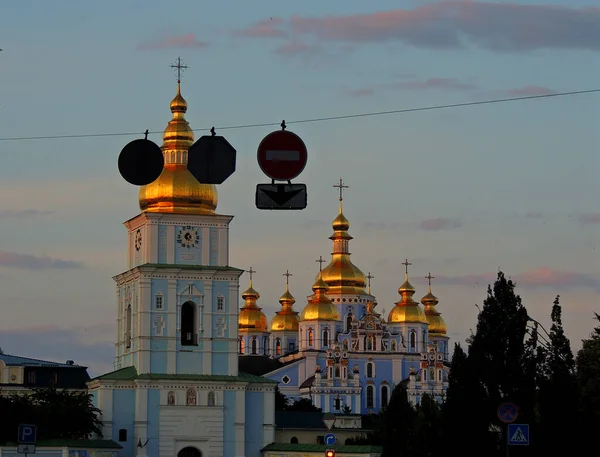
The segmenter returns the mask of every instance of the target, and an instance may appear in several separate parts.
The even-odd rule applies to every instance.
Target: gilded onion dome
[[[218,203],[218,194],[215,184],[200,184],[187,169],[187,160],[188,150],[194,141],[194,134],[185,117],[187,109],[187,101],[181,96],[180,85],[178,82],[177,94],[170,104],[170,109],[173,115],[164,132],[162,150],[165,164],[163,171],[157,180],[139,189],[139,204],[142,212],[150,212],[188,214],[214,214]]]
[[[438,298],[433,295],[431,289],[431,285],[429,285],[428,293],[421,299],[421,303],[424,305],[426,318],[429,323],[429,334],[438,335],[446,335],[447,331],[446,323],[439,312],[437,311],[436,306],[439,302]]]
[[[298,331],[299,325],[299,321],[298,312],[293,309],[293,305],[296,300],[289,291],[289,285],[286,284],[286,290],[279,300],[282,307],[280,311],[277,311],[271,322],[271,332],[288,331]]]
[[[388,324],[407,323],[429,323],[424,312],[419,303],[414,301],[412,297],[416,291],[409,281],[408,274],[406,274],[404,283],[399,287],[398,292],[401,296],[401,300],[395,303],[388,316]]]
[[[321,277],[329,287],[328,293],[333,295],[342,294],[365,294],[366,278],[363,272],[356,266],[352,263],[348,249],[349,241],[353,239],[348,232],[350,225],[349,221],[343,214],[342,202],[340,198],[340,203],[339,212],[332,224],[334,232],[330,237],[333,242],[333,247],[332,258],[329,264],[321,271]]]
[[[330,298],[327,297],[326,292],[329,289],[327,285],[320,274],[319,274],[312,288],[314,295],[310,296],[307,304],[304,308],[301,315],[301,321],[318,320],[340,320],[340,316],[336,306],[332,303]]]
[[[250,280],[249,287],[242,293],[242,297],[245,301],[245,305],[240,310],[238,320],[238,326],[239,330],[245,330],[251,332],[266,332],[268,325],[267,319],[265,315],[257,304],[257,300],[260,298],[260,294],[253,288],[252,280]]]

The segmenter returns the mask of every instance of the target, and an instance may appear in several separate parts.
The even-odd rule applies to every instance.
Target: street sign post
[[[18,431],[18,444],[35,444],[36,440],[36,436],[37,426],[28,424],[19,424]]]
[[[236,151],[230,143],[222,136],[213,135],[206,135],[201,137],[189,148],[187,166],[188,170],[200,183],[209,184],[221,184],[236,171]]]
[[[526,446],[530,444],[529,424],[516,424],[512,423],[508,425],[508,431],[507,435],[508,439],[508,445],[513,445]]]
[[[497,412],[498,417],[503,423],[508,424],[514,422],[517,418],[519,409],[517,405],[511,402],[505,402],[498,407]]]
[[[307,204],[307,190],[305,184],[258,184],[256,190],[256,208],[266,210],[301,210],[306,208]]]
[[[328,433],[324,438],[324,444],[327,446],[333,446],[336,442],[337,440],[335,435],[331,433]]]
[[[275,181],[290,181],[300,175],[307,163],[307,149],[302,139],[297,135],[292,132],[284,130],[279,130],[271,133],[264,137],[259,145],[257,153],[257,158],[259,166],[265,175]]]

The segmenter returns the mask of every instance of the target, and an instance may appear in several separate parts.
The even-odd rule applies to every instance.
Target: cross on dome
[[[178,57],[176,62],[178,63],[170,65],[171,68],[176,69],[177,75],[177,82],[180,83],[181,81],[181,73],[190,67],[187,67],[189,66],[183,64],[180,57]]]
[[[333,187],[339,189],[339,201],[342,202],[343,198],[343,189],[345,188],[349,188],[349,186],[344,184],[342,178],[340,178],[339,183],[340,184],[334,184]]]
[[[408,259],[404,259],[406,260],[401,264],[405,266],[405,274],[408,275],[408,266],[412,265],[413,264],[409,262]]]
[[[323,258],[322,260],[322,256],[320,256],[319,259],[315,260],[320,264],[319,270],[320,269],[321,272],[322,270],[322,264],[326,262]]]
[[[252,270],[254,269],[251,267],[250,268],[248,271],[248,272],[250,276],[250,280],[251,282],[253,278],[253,274],[256,273],[256,270]]]
[[[428,281],[429,286],[431,286],[431,280],[436,278],[430,274],[432,273],[429,273],[428,276],[424,277],[429,280]]]
[[[370,293],[371,289],[371,279],[372,279],[376,278],[372,275],[371,276],[371,272],[368,272],[368,275],[366,277],[368,281],[368,293]]]
[[[289,274],[289,270],[286,270],[286,273],[283,274],[283,276],[286,276],[286,285],[289,285],[289,277],[293,275],[290,272]]]

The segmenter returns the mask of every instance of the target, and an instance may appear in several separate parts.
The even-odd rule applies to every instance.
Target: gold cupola
[[[429,324],[429,329],[428,331],[430,335],[434,335],[445,336],[447,332],[446,324],[444,320],[441,316],[441,313],[437,311],[436,306],[439,302],[438,298],[433,295],[431,288],[431,279],[435,278],[430,274],[426,277],[429,281],[428,293],[421,299],[421,303],[425,306],[425,314]]]
[[[307,305],[304,308],[301,315],[301,321],[311,321],[315,320],[324,321],[340,320],[340,316],[336,306],[332,303],[331,299],[327,297],[326,292],[329,289],[319,272],[317,279],[312,288],[314,294],[309,297]]]
[[[250,279],[249,287],[242,293],[242,297],[245,301],[245,305],[240,310],[238,320],[238,326],[239,330],[244,330],[250,332],[266,332],[268,327],[267,319],[265,315],[257,304],[257,300],[260,298],[260,294],[254,289],[252,279]]]
[[[276,314],[272,319],[270,328],[272,332],[294,331],[298,331],[299,325],[299,321],[298,312],[293,309],[293,306],[296,301],[295,299],[289,291],[289,282],[286,280],[286,289],[283,295],[280,297],[279,302],[281,305],[281,310],[276,312]],[[289,278],[290,273],[286,272],[286,276]]]
[[[395,306],[390,311],[387,322],[390,324],[407,323],[428,323],[427,317],[417,301],[416,303],[412,298],[416,291],[409,281],[408,274],[408,261],[405,261],[406,268],[405,279],[404,283],[399,287],[398,292],[401,296],[401,300],[395,303]]]
[[[349,220],[343,215],[342,196],[342,190],[345,186],[340,178],[340,184],[334,186],[340,188],[339,207],[339,213],[332,223],[332,227],[334,232],[330,237],[333,242],[333,247],[332,258],[329,264],[321,271],[320,275],[329,288],[328,293],[332,295],[345,294],[365,294],[366,278],[363,272],[356,266],[352,262],[350,258],[349,245],[349,241],[353,239],[348,232],[350,225]]]
[[[186,214],[214,214],[218,203],[218,194],[215,184],[200,184],[187,169],[187,160],[188,150],[194,141],[194,134],[185,117],[187,109],[187,101],[181,96],[180,83],[178,80],[177,93],[170,105],[170,109],[173,115],[164,132],[162,150],[165,164],[163,171],[157,180],[139,189],[139,204],[142,212]]]

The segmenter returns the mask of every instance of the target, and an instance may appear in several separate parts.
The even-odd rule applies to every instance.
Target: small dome
[[[332,224],[333,230],[336,231],[346,231],[350,228],[350,224],[348,220],[344,215],[341,209],[338,215],[334,220]]]
[[[246,303],[240,310],[238,320],[238,326],[239,330],[245,330],[251,332],[256,332],[261,333],[267,331],[268,325],[267,319],[265,315],[257,305],[256,303],[260,295],[253,287],[251,281],[247,290],[242,293],[242,297]]]
[[[292,331],[298,331],[299,325],[299,321],[298,312],[293,309],[293,305],[296,300],[289,291],[288,285],[286,288],[286,292],[280,297],[279,301],[282,306],[282,310],[277,311],[271,322],[271,332]]]
[[[415,288],[410,284],[407,273],[404,282],[399,288],[398,291],[401,296],[401,300],[391,309],[387,320],[389,324],[406,323],[428,323],[425,313],[419,305],[419,303],[414,301],[412,297],[415,292]]]
[[[436,335],[447,335],[447,329],[446,324],[440,313],[437,311],[436,306],[439,302],[438,298],[434,296],[432,292],[430,286],[428,293],[421,299],[421,303],[425,306],[425,313],[427,320],[429,324],[429,334]]]
[[[315,293],[309,300],[302,312],[301,321],[318,320],[340,320],[340,316],[337,308],[325,294],[328,288],[320,273],[312,289]]]

